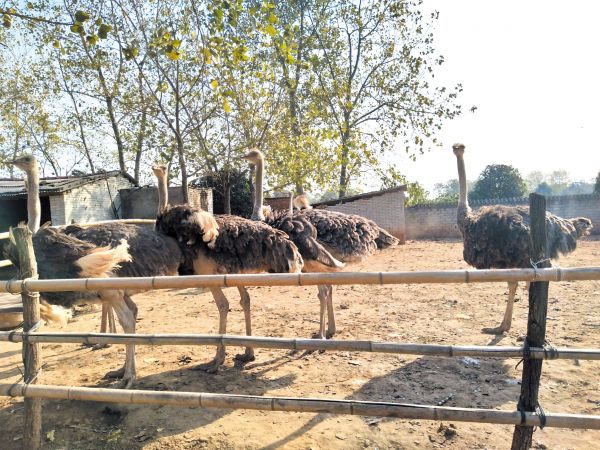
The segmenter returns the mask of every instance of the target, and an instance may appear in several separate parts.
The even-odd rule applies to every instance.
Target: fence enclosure
[[[224,275],[173,277],[48,280],[25,279],[0,282],[0,291],[23,294],[25,323],[23,332],[0,332],[0,340],[23,343],[25,371],[23,382],[10,385],[0,383],[0,395],[26,398],[24,437],[31,436],[23,443],[26,449],[40,448],[41,410],[38,406],[42,398],[163,405],[204,408],[253,409],[269,411],[311,412],[393,417],[406,419],[445,420],[515,425],[512,449],[530,448],[534,426],[600,429],[600,416],[543,412],[539,407],[537,396],[543,359],[600,359],[600,349],[553,348],[544,344],[548,281],[600,280],[600,267],[562,269],[533,267],[528,269],[438,271],[434,272],[320,273],[292,274]],[[375,285],[406,283],[468,283],[502,281],[531,281],[529,296],[530,305],[527,337],[522,347],[497,347],[409,344],[388,342],[293,339],[246,336],[179,334],[132,335],[88,333],[44,333],[35,331],[39,318],[39,312],[36,320],[36,291],[76,291],[110,289],[158,289],[192,287],[266,286],[330,284],[335,285],[352,284]],[[365,401],[234,395],[190,392],[123,390],[44,385],[36,384],[41,361],[40,346],[41,342],[72,343],[130,343],[146,345],[240,345],[266,348],[343,350],[422,355],[507,357],[524,359],[522,389],[517,409],[513,411]],[[532,235],[535,260],[543,261],[545,253],[545,206],[543,197],[532,194]],[[28,245],[21,251],[32,253],[31,234],[24,228],[15,235],[17,243],[24,242]]]

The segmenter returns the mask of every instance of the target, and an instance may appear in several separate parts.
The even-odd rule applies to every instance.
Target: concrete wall
[[[461,238],[460,234],[456,225],[456,204],[448,204],[444,205],[419,205],[406,208],[406,235],[407,239],[431,238]],[[594,194],[566,196],[555,196],[547,197],[547,210],[561,217],[570,218],[581,216],[591,219],[594,225],[593,234],[600,234],[600,195]],[[517,206],[526,206],[530,203],[527,198],[515,198],[511,199],[490,200],[476,203],[470,206],[475,210],[482,206],[498,204]]]
[[[405,198],[405,193],[402,191],[396,191],[373,196],[368,198],[361,198],[354,201],[338,205],[330,206],[318,206],[324,208],[348,214],[355,214],[363,216],[375,221],[380,226],[404,242],[406,237],[405,220],[405,210],[404,206]]]
[[[73,222],[91,222],[103,220],[110,220],[120,218],[120,203],[119,190],[132,185],[128,180],[120,176],[116,176],[85,185],[62,194],[50,197],[50,203],[52,222],[55,225],[68,224]]]
[[[140,188],[120,189],[121,209],[121,214],[122,218],[156,219],[158,200],[158,189],[155,187],[144,187]],[[189,188],[190,205],[199,207],[206,211],[213,212],[212,189],[205,189]],[[177,205],[183,203],[183,195],[180,186],[169,187],[169,205]]]

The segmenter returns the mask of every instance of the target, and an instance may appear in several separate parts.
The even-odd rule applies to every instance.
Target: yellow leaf
[[[223,108],[226,113],[230,113],[231,109],[230,105],[227,99],[224,99],[223,102]]]
[[[54,429],[49,431],[46,434],[46,439],[50,442],[54,442],[55,438],[55,431]]]
[[[276,30],[272,24],[270,24],[265,28],[265,32],[271,36],[273,36],[276,34]]]
[[[217,89],[218,85],[218,81],[214,79],[210,82],[210,86],[213,88],[211,89]]]

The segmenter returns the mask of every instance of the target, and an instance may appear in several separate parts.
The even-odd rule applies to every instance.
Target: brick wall
[[[448,204],[444,205],[417,205],[406,209],[406,237],[410,239],[429,238],[460,238],[460,233],[456,225],[456,204]],[[547,197],[547,210],[561,217],[570,218],[581,216],[591,219],[594,224],[593,234],[600,234],[600,195],[588,194],[586,195],[564,196],[555,196]],[[526,206],[530,203],[527,198],[507,199],[483,201],[470,205],[475,210],[484,205],[501,204],[515,206]]]
[[[91,222],[103,220],[110,220],[119,218],[120,201],[119,190],[126,187],[131,187],[131,183],[121,175],[92,183],[83,186],[62,194],[50,197],[50,201],[52,220],[52,224],[57,225],[68,224],[72,222]]]
[[[405,193],[402,191],[396,191],[373,196],[368,198],[363,198],[350,202],[338,205],[330,206],[325,206],[324,208],[348,214],[355,214],[363,216],[375,221],[381,227],[385,229],[404,242],[406,233],[405,230],[405,210],[404,206],[405,198]]]
[[[265,198],[264,201],[265,205],[269,205],[274,210],[283,210],[281,209],[289,210],[290,206],[290,199],[289,195],[284,197],[277,197]]]
[[[121,214],[122,218],[129,219],[135,218],[142,219],[155,219],[156,217],[158,202],[158,190],[156,187],[128,188],[119,190],[121,202]],[[200,189],[189,187],[189,195],[190,205],[201,208],[206,211],[213,212],[213,208],[212,189]],[[177,205],[183,203],[183,195],[180,186],[168,187],[169,205]]]

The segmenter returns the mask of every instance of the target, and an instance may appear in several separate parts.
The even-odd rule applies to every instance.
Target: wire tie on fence
[[[470,275],[469,270],[465,270],[465,283],[470,283]]]
[[[529,360],[531,357],[531,353],[529,344],[527,338],[525,338],[523,346],[523,356],[521,360],[516,364],[515,369],[518,368],[521,363],[525,360]]]
[[[537,269],[539,268],[539,264],[541,264],[545,262],[550,262],[551,260],[550,258],[546,258],[535,262],[530,259],[530,263],[534,270],[534,281],[536,281],[539,275]]]
[[[547,421],[547,417],[544,410],[539,402],[538,402],[536,406],[535,410],[539,417],[540,423],[540,429],[543,429],[546,425]]]
[[[382,285],[383,285],[383,273],[381,272],[379,272],[378,276],[379,280],[379,284]]]
[[[526,422],[526,413],[522,405],[522,399],[519,399],[519,401],[517,405],[517,409],[520,414],[521,418],[521,420],[519,424],[520,426],[524,426]]]
[[[227,284],[227,274],[224,274],[223,277],[223,285],[224,287],[228,287]]]
[[[545,340],[545,343],[543,347],[544,355],[545,359],[550,360],[558,359],[559,357],[559,353],[557,349],[547,340]]]

